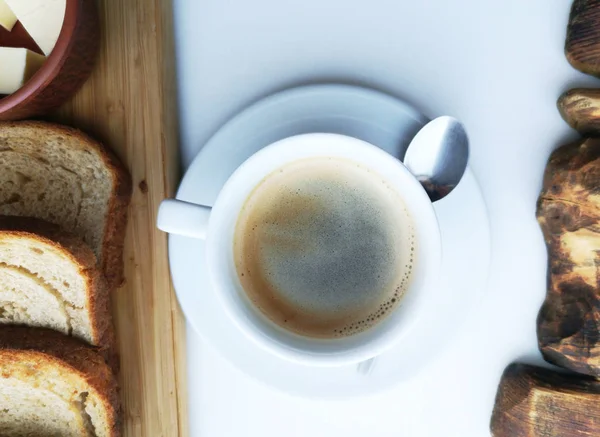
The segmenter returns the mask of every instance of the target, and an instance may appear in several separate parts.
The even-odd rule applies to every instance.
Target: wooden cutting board
[[[102,44],[98,63],[91,78],[73,100],[49,118],[85,130],[114,150],[131,171],[134,189],[129,215],[125,256],[126,284],[112,295],[121,359],[120,379],[124,413],[124,437],[179,437],[188,435],[188,419],[186,410],[185,325],[171,285],[167,254],[167,237],[155,228],[157,207],[162,199],[173,194],[178,178],[178,151],[174,49],[171,0],[99,0],[98,5],[103,29]]]

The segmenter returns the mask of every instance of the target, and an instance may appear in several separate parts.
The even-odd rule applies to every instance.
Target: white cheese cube
[[[64,20],[66,8],[66,0],[4,0],[33,39],[45,54],[47,56],[51,53],[58,39]]]
[[[5,94],[12,94],[24,85],[40,68],[46,59],[44,56],[23,48],[10,48],[0,47],[0,64],[3,68],[0,68],[0,95]]]
[[[11,31],[14,26],[18,20],[16,16],[9,7],[4,0],[0,0],[0,26],[4,27],[6,30]]]

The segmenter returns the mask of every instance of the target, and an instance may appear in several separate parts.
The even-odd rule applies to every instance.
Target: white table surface
[[[492,230],[492,265],[488,287],[482,298],[435,362],[402,388],[374,397],[336,402],[298,399],[263,386],[235,370],[189,328],[188,333],[189,403],[192,437],[211,436],[392,436],[479,437],[489,435],[488,426],[498,382],[505,365],[515,360],[542,362],[536,346],[535,320],[545,292],[545,247],[535,219],[535,205],[546,160],[551,150],[575,136],[556,112],[556,100],[562,91],[574,86],[600,86],[600,81],[578,73],[567,64],[562,51],[571,0],[219,0],[175,0],[181,131],[183,164],[186,168],[205,142],[227,119],[257,99],[293,85],[336,80],[374,87],[407,99],[429,116],[448,114],[461,119],[467,125],[472,147],[472,168],[480,181],[490,214]]]

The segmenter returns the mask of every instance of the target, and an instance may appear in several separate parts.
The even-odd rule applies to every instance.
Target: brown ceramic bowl
[[[39,115],[59,106],[71,97],[88,78],[93,68],[100,42],[100,30],[96,0],[67,0],[65,17],[62,29],[55,47],[46,61],[37,73],[21,88],[11,95],[5,96],[0,96],[0,120],[17,120]],[[39,51],[36,45],[28,36],[19,23],[12,32],[8,32],[0,27],[0,46],[24,47]]]

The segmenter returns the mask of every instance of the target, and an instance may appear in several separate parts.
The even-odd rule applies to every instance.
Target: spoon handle
[[[356,367],[356,371],[360,374],[364,376],[368,376],[372,371],[375,363],[376,357],[375,357],[359,363],[358,363]]]

